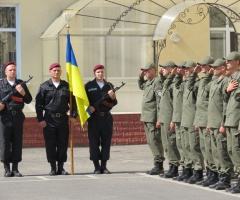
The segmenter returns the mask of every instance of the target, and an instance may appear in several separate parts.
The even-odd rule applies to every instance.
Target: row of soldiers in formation
[[[193,61],[183,61],[177,64],[171,61],[165,63],[160,65],[160,78],[156,74],[157,69],[154,63],[147,63],[141,70],[138,81],[139,88],[144,91],[143,95],[141,121],[143,121],[148,143],[154,158],[154,167],[146,173],[150,175],[160,175],[160,177],[169,178],[187,183],[200,185],[218,190],[224,190],[233,193],[240,193],[240,179],[237,179],[237,185],[230,184],[235,174],[240,173],[240,83],[240,74],[239,70],[240,60],[240,54],[237,52],[232,52],[225,58],[221,58],[214,60],[211,56],[207,56],[197,63]],[[169,170],[164,173],[163,167],[164,155],[164,151],[169,161]],[[206,166],[206,178],[204,178],[203,171]],[[179,174],[179,166],[182,166],[183,171]]]

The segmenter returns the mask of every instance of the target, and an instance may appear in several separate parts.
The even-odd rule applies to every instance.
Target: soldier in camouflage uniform
[[[180,158],[179,152],[177,148],[176,141],[175,127],[175,123],[172,122],[173,106],[173,91],[171,86],[173,81],[173,77],[170,73],[175,70],[176,71],[177,69],[175,63],[171,61],[167,61],[167,62],[161,65],[159,65],[163,68],[162,70],[163,76],[167,77],[163,84],[163,89],[161,95],[160,106],[159,104],[160,110],[158,118],[158,121],[161,122],[161,133],[163,144],[164,149],[168,158],[170,167],[168,171],[162,176],[165,178],[172,178],[178,176],[178,169]]]
[[[224,124],[226,128],[227,134],[227,147],[229,155],[234,165],[236,172],[240,173],[240,86],[239,88],[240,76],[239,68],[240,64],[240,54],[237,52],[231,52],[226,58],[227,69],[226,73],[231,75],[229,78],[229,82],[228,86],[225,91],[225,95],[224,99],[227,104],[226,115],[226,119]],[[234,185],[230,188],[226,189],[227,192],[236,193],[240,193],[240,179],[237,180],[237,185]]]
[[[144,91],[142,102],[142,112],[140,120],[144,123],[144,127],[148,144],[152,152],[154,159],[154,166],[151,170],[147,172],[150,175],[157,175],[164,172],[163,165],[163,161],[165,160],[164,156],[164,152],[161,139],[160,124],[157,120],[158,107],[157,103],[161,97],[161,93],[162,85],[160,79],[156,75],[156,67],[154,63],[148,63],[140,70],[142,70],[139,76],[138,83],[140,89]],[[146,79],[143,78],[146,77]]]
[[[210,82],[212,78],[212,75],[207,73],[209,72],[210,66],[214,61],[213,57],[207,56],[202,59],[194,69],[194,73],[189,77],[190,85],[190,86],[193,91],[194,89],[197,94],[196,111],[194,121],[195,130],[199,132],[200,143],[200,147],[202,154],[203,155],[207,165],[207,178],[203,180],[197,180],[196,178],[197,185],[201,185],[211,177],[214,172],[215,174],[217,170],[212,156],[211,149],[211,140],[209,132],[208,133],[206,129],[207,125],[208,99],[209,99],[209,92],[204,90],[205,85]],[[200,72],[204,74],[199,80],[198,76],[198,73]]]
[[[219,58],[212,64],[209,73],[215,76],[212,81],[208,83],[204,89],[205,91],[209,91],[208,119],[207,128],[208,132],[210,132],[211,142],[212,155],[216,166],[217,171],[213,171],[212,175],[207,181],[202,184],[204,186],[208,186],[211,188],[218,190],[222,190],[230,187],[231,172],[233,171],[233,165],[227,151],[227,145],[226,130],[224,126],[224,116],[226,108],[226,104],[223,100],[223,95],[227,86],[228,82],[228,77],[225,75],[226,71],[226,62],[223,58]],[[218,175],[219,174],[220,179],[218,182]]]
[[[179,162],[183,169],[182,173],[178,176],[177,177],[173,177],[173,180],[178,180],[185,172],[185,163],[184,165],[185,156],[187,153],[185,147],[184,149],[185,143],[184,134],[183,129],[181,125],[182,110],[183,92],[182,88],[183,78],[185,73],[185,69],[184,71],[183,67],[186,63],[186,61],[181,61],[180,63],[176,64],[177,68],[176,74],[174,74],[174,71],[172,71],[171,75],[175,75],[173,82],[172,86],[173,92],[173,112],[172,121],[175,125],[176,143],[180,156],[180,162]]]
[[[194,67],[196,67],[196,63],[192,61],[188,61],[185,65],[185,75],[186,77],[183,89],[183,99],[182,114],[181,125],[183,128],[185,139],[185,149],[187,150],[187,154],[185,156],[185,174],[183,174],[180,178],[179,176],[179,181],[181,181],[192,184],[196,183],[197,180],[202,180],[203,176],[203,167],[204,163],[200,148],[199,135],[198,131],[196,131],[193,125],[195,113],[196,111],[196,97],[197,93],[190,81],[190,77],[191,77],[193,73]],[[192,168],[194,169],[194,173],[193,174]]]

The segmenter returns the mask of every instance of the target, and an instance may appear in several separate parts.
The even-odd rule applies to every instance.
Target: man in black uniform
[[[16,65],[13,61],[5,64],[4,68],[6,77],[0,81],[0,96],[1,100],[9,94],[12,90],[16,89],[16,93],[5,103],[0,102],[0,140],[1,160],[4,164],[5,173],[4,174],[5,177],[12,177],[10,176],[18,177],[22,177],[22,174],[18,170],[18,164],[22,159],[22,151],[23,129],[23,125],[25,118],[25,116],[22,110],[24,107],[24,103],[28,104],[32,101],[32,97],[25,83],[21,84],[23,81],[16,78]],[[10,163],[12,163],[12,172],[10,169]]]
[[[94,173],[97,174],[103,173],[108,175],[110,172],[106,166],[107,162],[110,156],[110,149],[111,141],[113,130],[113,118],[110,112],[113,106],[117,105],[117,100],[115,94],[113,90],[113,85],[104,79],[104,65],[96,65],[93,70],[94,71],[95,79],[87,83],[85,87],[86,91],[90,104],[89,108],[91,113],[92,113],[90,118],[88,118],[88,134],[90,149],[90,160],[92,160],[95,168]],[[106,94],[108,94],[108,98],[102,102],[98,105],[95,103]],[[101,165],[100,167],[99,160],[101,160]],[[101,151],[99,146],[101,145]]]
[[[67,159],[67,153],[69,134],[69,130],[68,117],[67,113],[69,109],[70,99],[69,84],[65,81],[60,79],[62,73],[60,64],[54,63],[49,67],[49,71],[51,75],[51,79],[41,84],[36,98],[36,103],[35,107],[39,124],[43,129],[45,143],[46,149],[47,159],[51,166],[51,170],[49,174],[51,176],[58,174],[59,175],[68,175],[68,173],[64,170],[63,166]],[[73,110],[72,114],[71,119],[73,123],[76,121],[77,113],[75,98],[73,96],[72,106],[73,104]],[[56,161],[58,164],[58,169],[56,169]],[[45,112],[43,116],[43,111]]]

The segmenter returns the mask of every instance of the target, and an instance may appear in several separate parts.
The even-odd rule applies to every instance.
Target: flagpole
[[[70,119],[69,124],[69,133],[70,145],[71,161],[71,175],[74,175],[74,159],[73,144],[73,132],[72,123]],[[71,14],[70,13],[66,13],[65,15],[65,19],[67,22],[66,29],[67,27],[67,36],[69,33],[70,27],[68,23],[69,22],[71,18]],[[70,117],[72,116],[72,91],[70,91]]]

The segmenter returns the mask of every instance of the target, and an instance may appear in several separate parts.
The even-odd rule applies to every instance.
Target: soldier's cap
[[[187,61],[185,65],[183,67],[187,68],[196,67],[198,65],[193,61]]]
[[[62,66],[58,63],[54,63],[50,65],[49,70],[53,70],[52,69],[57,67],[61,67]]]
[[[173,68],[177,66],[176,65],[173,61],[168,61],[162,64],[159,64],[160,67],[169,67]]]
[[[104,66],[101,64],[97,64],[99,65],[96,65],[93,69],[94,72],[99,69],[104,69]]]
[[[224,66],[226,66],[226,60],[222,58],[218,58],[217,61],[216,59],[214,63],[209,66],[213,67]]]
[[[11,62],[7,62],[4,66],[3,68],[6,69],[7,66],[11,65],[15,65],[16,66],[15,62],[13,61],[9,61]]]
[[[227,57],[223,59],[228,60],[240,60],[240,56],[239,52],[233,51],[234,52],[229,52],[231,53],[227,56],[225,56]]]
[[[178,67],[183,67],[186,63],[186,61],[181,61],[175,65]]]
[[[156,70],[156,65],[154,63],[150,62],[148,62],[148,64],[147,62],[145,66],[140,69],[142,70],[146,70],[151,68],[155,68]]]
[[[210,56],[207,56],[205,57],[199,62],[196,64],[200,65],[213,64],[215,60],[214,59],[214,58]]]

